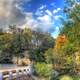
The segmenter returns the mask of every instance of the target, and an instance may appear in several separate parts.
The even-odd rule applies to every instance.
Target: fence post
[[[27,73],[27,74],[32,75],[32,66],[30,65],[29,66],[28,65],[26,69]]]
[[[16,70],[16,80],[19,80],[19,70]]]
[[[22,74],[25,74],[25,72],[23,68],[22,70]]]
[[[27,74],[26,69],[24,69],[23,72],[26,76]]]
[[[13,79],[13,75],[11,71],[9,73],[9,80],[12,80]]]
[[[0,74],[0,80],[3,80],[3,75],[1,71]]]

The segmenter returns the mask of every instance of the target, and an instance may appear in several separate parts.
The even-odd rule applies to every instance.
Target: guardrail
[[[0,71],[0,80],[2,80],[6,79],[11,80],[16,79],[17,80],[19,76],[24,74],[29,75],[33,74],[32,73],[32,69],[31,66],[27,66],[25,67],[21,67],[14,69],[1,70]]]

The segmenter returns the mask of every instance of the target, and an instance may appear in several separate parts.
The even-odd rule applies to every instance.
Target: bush
[[[35,50],[31,50],[30,49],[29,54],[31,60],[35,60],[37,62],[44,62],[45,61],[44,57],[43,52],[41,52],[37,49],[33,49]],[[34,56],[33,57],[33,55],[34,55]]]
[[[70,76],[72,77],[65,75],[63,76],[61,76],[59,80],[80,80],[80,77],[75,75],[76,76]]]
[[[73,76],[73,80],[80,80],[80,77],[78,76]]]
[[[36,63],[34,66],[35,70],[38,75],[38,76],[48,78],[50,79],[53,73],[52,65],[44,63]]]
[[[73,78],[69,76],[64,75],[64,76],[61,77],[60,80],[73,80]]]
[[[51,64],[53,63],[53,48],[49,48],[45,53],[45,55],[44,53],[45,57],[46,61],[45,59],[46,63]]]

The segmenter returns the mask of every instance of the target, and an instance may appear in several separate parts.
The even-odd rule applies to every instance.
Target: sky
[[[64,17],[63,11],[64,5],[64,0],[0,0],[0,28],[2,28],[6,30],[7,28],[8,30],[8,26],[11,25],[15,25],[19,27],[23,28],[27,27],[32,29],[33,30],[41,30],[43,32],[47,32],[52,33],[50,34],[54,37],[58,37],[57,36],[59,32],[59,27],[61,27],[62,26],[60,22],[60,18]]]

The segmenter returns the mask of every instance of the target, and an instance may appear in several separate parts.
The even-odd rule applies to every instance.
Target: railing
[[[21,67],[14,69],[1,70],[0,71],[0,80],[8,79],[9,80],[15,79],[18,80],[16,79],[20,76],[19,75],[27,74],[25,75],[30,74],[32,74],[31,66],[26,66],[28,67]]]

